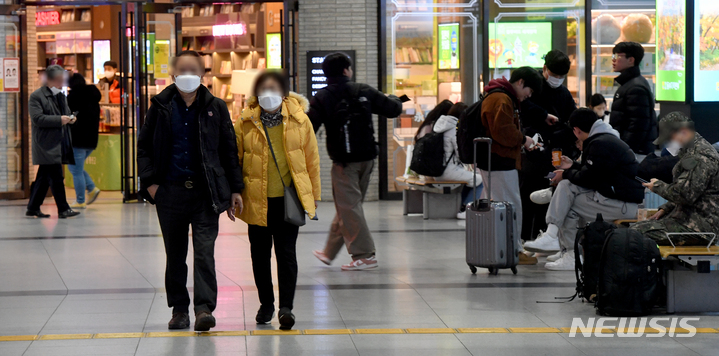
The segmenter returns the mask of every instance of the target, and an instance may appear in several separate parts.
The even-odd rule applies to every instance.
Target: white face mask
[[[562,79],[551,76],[548,76],[547,81],[550,87],[553,88],[557,88],[562,85],[562,84],[564,81],[563,77]]]
[[[673,156],[677,156],[679,152],[682,147],[682,145],[676,141],[670,141],[666,146],[667,151]]]
[[[175,77],[175,82],[176,86],[181,92],[186,93],[194,93],[201,84],[201,80],[200,76],[188,74],[186,75],[179,75]]]
[[[277,110],[280,106],[282,102],[282,96],[275,92],[269,91],[265,91],[258,96],[259,105],[266,111],[273,111]]]
[[[54,87],[50,87],[50,89],[53,95],[56,95],[62,92],[62,90]]]
[[[105,71],[104,76],[105,74],[105,78],[109,80],[109,79],[113,79],[115,75],[115,72],[113,71]]]

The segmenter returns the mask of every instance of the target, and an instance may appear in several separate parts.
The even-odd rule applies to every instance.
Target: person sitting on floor
[[[549,256],[556,261],[547,263],[545,267],[551,270],[574,270],[575,266],[574,251],[574,241],[580,220],[590,221],[600,212],[607,221],[637,217],[638,204],[644,200],[644,189],[635,178],[639,167],[633,152],[626,143],[619,138],[619,133],[608,124],[599,119],[595,112],[587,108],[582,108],[575,111],[568,120],[577,138],[582,144],[583,153],[581,162],[575,162],[566,156],[562,156],[562,163],[552,180],[557,186],[551,200],[546,218],[549,227],[539,238],[524,244],[525,251],[549,253],[559,251],[559,255]]]
[[[712,238],[710,235],[698,235],[694,234],[673,236],[670,241],[666,233],[690,233],[705,232],[719,234],[719,155],[714,147],[695,131],[693,121],[680,112],[672,112],[660,120],[660,136],[654,143],[660,145],[667,143],[667,150],[681,158],[673,170],[673,180],[670,184],[654,178],[643,186],[669,201],[649,220],[640,222],[631,227],[662,245],[702,245],[706,246]]]

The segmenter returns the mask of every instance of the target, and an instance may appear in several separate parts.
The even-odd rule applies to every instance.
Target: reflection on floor
[[[701,333],[691,338],[659,338],[605,339],[579,336],[571,338],[562,328],[571,327],[572,317],[596,317],[593,306],[576,301],[569,303],[538,303],[574,293],[573,272],[547,272],[540,266],[520,266],[516,276],[506,269],[491,277],[485,269],[472,276],[464,261],[464,223],[452,220],[423,221],[421,217],[403,217],[400,202],[372,202],[364,205],[376,240],[380,269],[368,272],[341,272],[338,266],[351,260],[344,252],[329,268],[314,258],[310,252],[323,246],[334,205],[322,202],[319,212],[320,220],[303,227],[298,242],[299,280],[295,303],[296,327],[302,335],[265,335],[278,328],[276,320],[270,325],[260,327],[253,322],[259,304],[252,278],[246,225],[223,218],[216,251],[219,290],[216,331],[235,331],[195,337],[194,333],[167,338],[166,324],[170,316],[164,292],[164,251],[153,206],[122,204],[107,197],[85,210],[79,218],[59,221],[53,206],[42,207],[54,217],[46,220],[25,219],[22,204],[0,205],[0,355],[479,355],[545,354],[550,355],[717,355],[719,333]],[[694,327],[719,328],[719,315],[701,315]]]

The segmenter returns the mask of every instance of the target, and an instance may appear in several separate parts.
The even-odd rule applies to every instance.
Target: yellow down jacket
[[[293,92],[283,99],[282,106],[285,153],[295,187],[304,208],[310,219],[315,217],[315,201],[321,199],[320,171],[320,162],[317,143],[312,124],[306,114],[309,109],[309,101],[303,96]],[[244,208],[239,217],[248,224],[263,226],[267,226],[267,202],[268,168],[274,165],[260,117],[261,110],[256,97],[250,97],[247,107],[243,111],[241,120],[235,124],[235,128],[240,164],[242,168],[245,187],[242,193]]]

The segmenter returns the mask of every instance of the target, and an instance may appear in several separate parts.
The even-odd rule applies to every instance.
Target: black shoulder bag
[[[305,211],[301,203],[293,181],[289,185],[285,185],[283,180],[281,171],[280,171],[272,145],[268,131],[265,125],[262,125],[266,135],[266,139],[281,181],[284,188],[284,204],[285,214],[284,218],[285,222],[298,226],[302,226],[306,224],[305,215]]]

